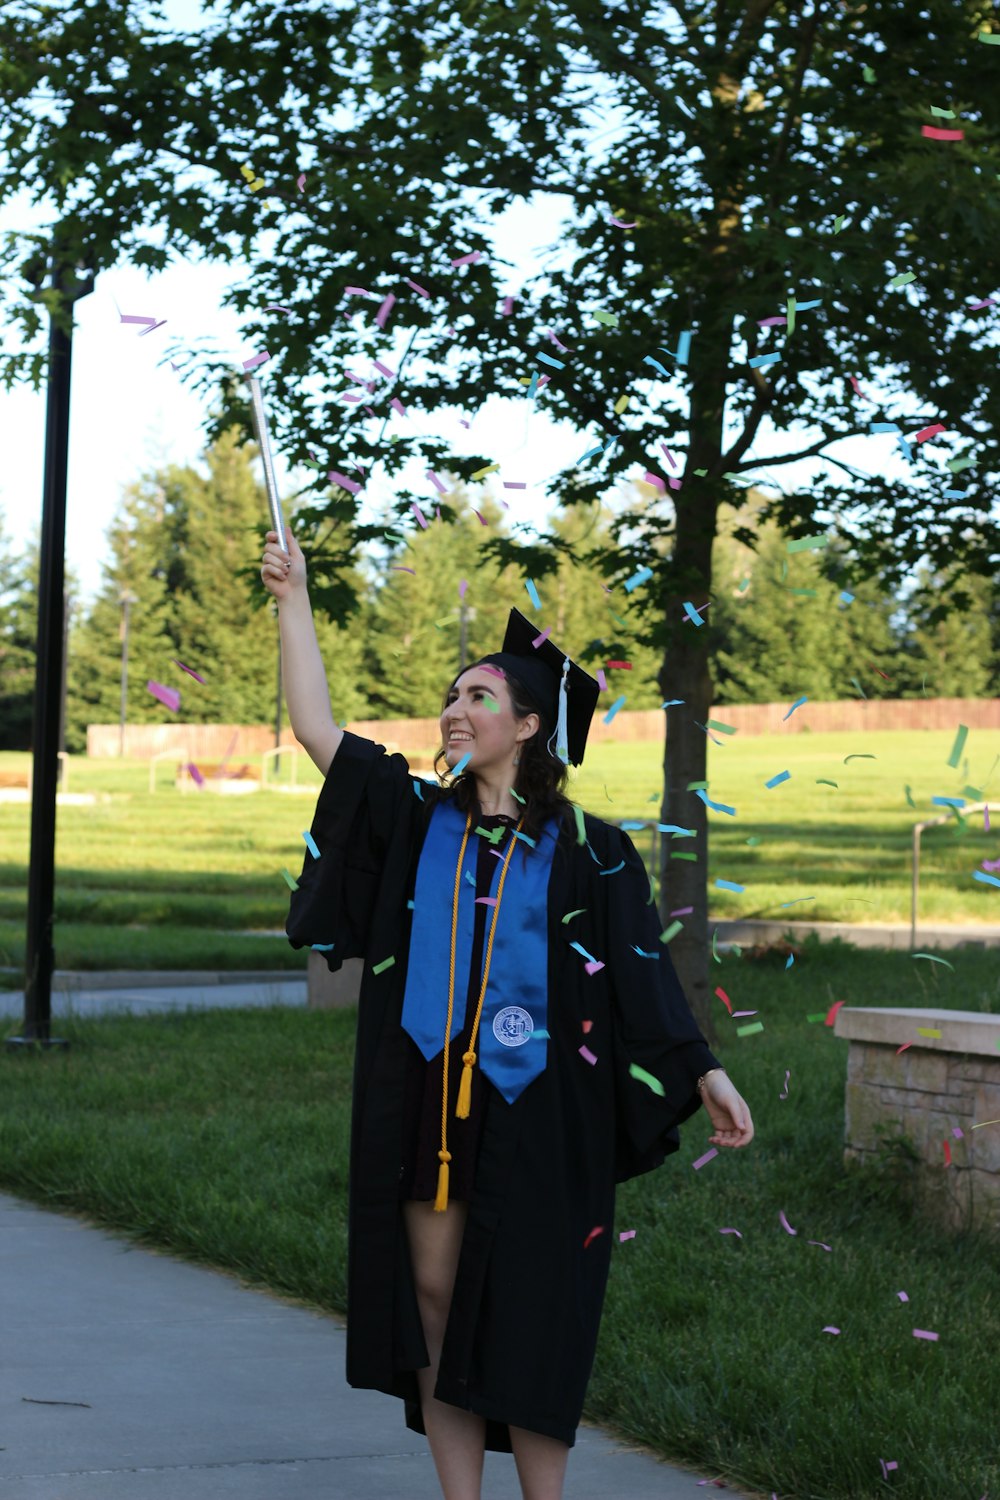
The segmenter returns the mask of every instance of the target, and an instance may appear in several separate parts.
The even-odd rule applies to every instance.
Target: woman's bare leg
[[[564,1481],[569,1452],[569,1446],[556,1439],[511,1425],[509,1429],[523,1500],[562,1500]]]
[[[430,1447],[445,1500],[480,1500],[485,1448],[485,1419],[437,1399],[433,1396],[467,1214],[467,1204],[452,1201],[444,1213],[435,1213],[432,1202],[406,1202],[404,1212],[419,1308],[431,1366],[417,1371],[422,1413]]]

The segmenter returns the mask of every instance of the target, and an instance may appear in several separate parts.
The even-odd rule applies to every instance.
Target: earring
[[[515,751],[515,754],[512,762],[515,767],[520,765],[520,756],[519,751]]]

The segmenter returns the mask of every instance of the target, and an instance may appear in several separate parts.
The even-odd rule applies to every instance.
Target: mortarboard
[[[562,760],[577,765],[582,764],[589,728],[601,692],[598,683],[548,638],[534,646],[539,634],[538,627],[514,607],[510,613],[501,651],[480,658],[480,664],[499,667],[509,676],[514,677],[556,730],[555,754]]]

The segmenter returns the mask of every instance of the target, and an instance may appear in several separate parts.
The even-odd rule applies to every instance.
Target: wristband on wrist
[[[699,1095],[703,1095],[705,1085],[707,1078],[711,1076],[715,1073],[725,1073],[725,1069],[721,1068],[714,1068],[709,1070],[698,1078],[696,1084],[696,1088]]]

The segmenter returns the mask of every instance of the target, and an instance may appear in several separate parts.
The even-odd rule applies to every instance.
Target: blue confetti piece
[[[464,873],[464,879],[475,888],[476,884],[476,879],[468,869]]]
[[[973,872],[973,878],[978,881],[1000,888],[1000,878],[982,871],[977,870]]]
[[[541,609],[541,604],[537,589],[533,581],[529,579],[525,581],[525,586],[534,609]]]
[[[465,770],[471,759],[471,752],[466,752],[452,769],[452,774],[456,776],[461,774]]]
[[[411,783],[414,792],[418,799],[419,800],[423,801],[422,787],[419,780],[414,779]]]
[[[538,352],[535,357],[541,362],[552,367],[559,369],[565,368],[565,362],[550,355],[544,352]]]
[[[846,605],[854,602],[855,596],[848,591],[844,590],[841,591],[839,596],[841,601]]]
[[[777,352],[758,356],[751,358],[748,362],[750,368],[759,368],[779,362],[782,356]]]
[[[515,832],[515,837],[526,844],[533,849],[537,847],[536,841],[529,836],[522,832]]]
[[[653,576],[651,568],[644,566],[639,568],[635,574],[628,580],[624,584],[625,591],[629,593]]]
[[[690,346],[692,338],[692,331],[686,330],[681,333],[679,337],[678,346],[675,357],[679,365],[686,365],[688,361]]]
[[[622,695],[613,703],[603,718],[605,724],[610,723],[626,701],[626,695]]]
[[[592,955],[577,941],[571,941],[570,946],[588,961],[593,962],[595,961]]]
[[[625,865],[624,857],[619,863],[619,864],[612,868],[603,869],[599,872],[601,876],[611,875],[620,871]]]
[[[735,807],[712,801],[704,790],[699,789],[696,794],[705,804],[711,810],[724,813],[731,816],[736,816],[736,811]]]
[[[579,464],[594,456],[601,453],[604,449],[603,442],[591,448],[586,451],[577,462]]]
[[[869,429],[873,434],[886,433],[899,433],[901,430],[898,424],[887,422],[882,422],[874,421],[869,423]]]
[[[648,825],[644,822],[634,821],[623,821],[620,825],[621,830],[627,832],[640,831]]]
[[[539,382],[539,374],[536,370],[532,375],[527,389],[525,394],[527,399],[532,399],[535,395],[537,391]]]
[[[683,705],[685,700],[672,699],[674,700],[665,700],[661,705],[661,709],[665,709],[669,707]]]
[[[700,626],[704,624],[703,618],[691,601],[683,601],[683,609],[688,616],[696,625]]]
[[[777,786],[790,779],[791,775],[790,771],[786,770],[777,774],[765,783],[765,789],[772,789]]]
[[[963,808],[966,804],[966,799],[937,796],[933,796],[931,800],[932,805],[947,807],[958,809]]]
[[[802,312],[807,310],[811,310],[818,306],[822,305],[822,299],[815,299],[803,302],[796,303],[796,312]]]
[[[656,826],[658,831],[665,834],[669,833],[678,836],[686,836],[691,837],[695,836],[695,830],[690,829],[686,829],[678,825],[659,823]]]
[[[659,959],[660,956],[658,952],[646,952],[633,943],[632,947],[634,952],[640,957],[648,959]]]
[[[334,943],[313,943],[311,947],[313,951],[324,952],[332,951],[335,945]]]
[[[730,891],[736,893],[742,893],[746,890],[743,885],[720,878],[716,878],[715,884],[717,888]]]
[[[786,971],[792,967],[795,961],[794,954],[789,954],[785,966]]]
[[[786,721],[794,713],[796,709],[802,706],[808,702],[808,698],[804,696],[795,701],[784,716],[782,722]]]
[[[897,443],[907,460],[912,463],[913,455],[911,446],[903,436],[899,435],[897,439]]]
[[[965,491],[962,491],[954,489],[947,489],[943,491],[943,497],[952,500],[960,500],[965,498]]]
[[[652,366],[666,378],[671,378],[671,372],[666,369],[661,363],[651,356],[645,356],[643,362]]]
[[[316,844],[314,839],[309,831],[303,831],[302,836],[311,855],[318,860],[321,856],[321,852]]]

